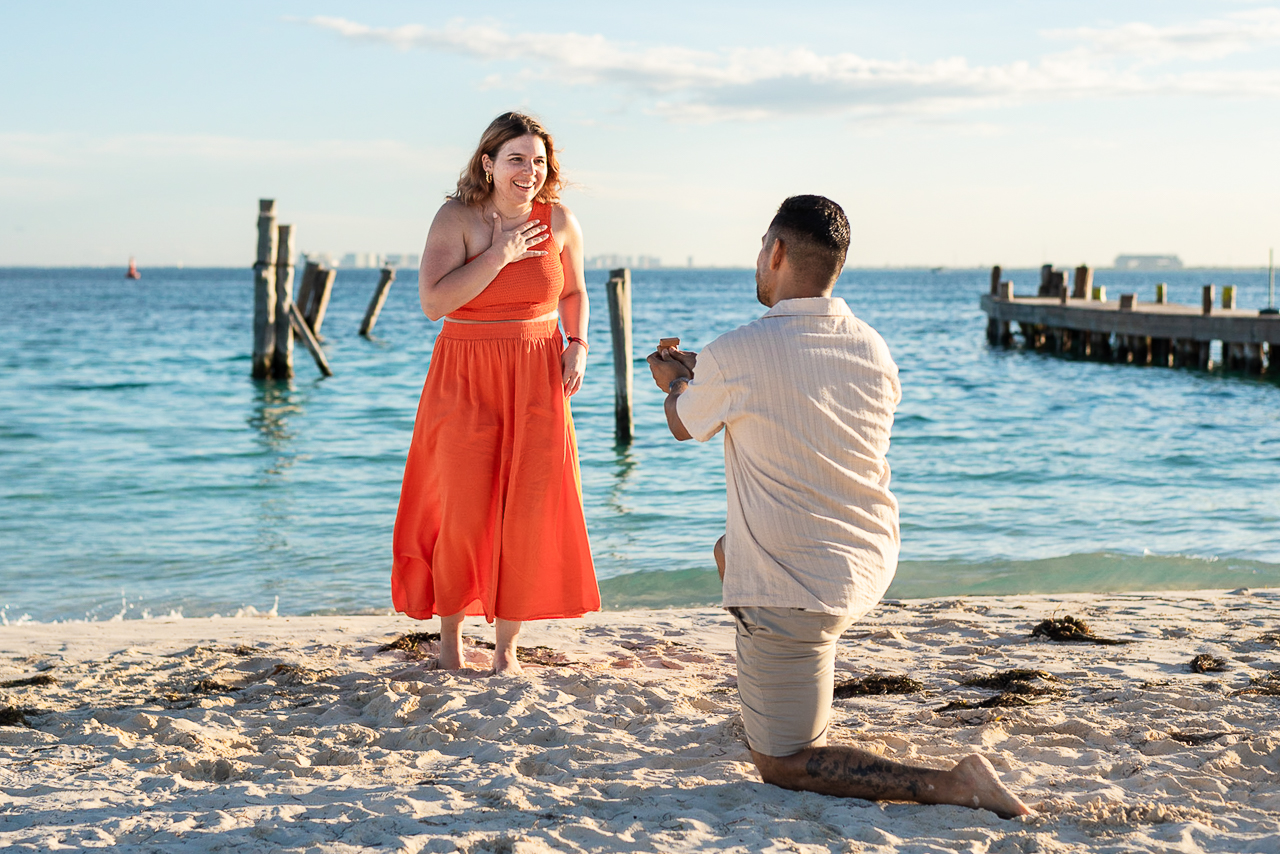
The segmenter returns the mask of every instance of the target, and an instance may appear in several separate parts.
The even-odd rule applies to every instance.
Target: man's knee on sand
[[[786,756],[771,756],[749,748],[754,763],[763,782],[783,788],[796,788],[803,774],[808,755],[812,752],[811,747]]]

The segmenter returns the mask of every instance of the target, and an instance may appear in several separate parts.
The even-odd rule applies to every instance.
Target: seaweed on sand
[[[57,684],[57,680],[52,676],[48,674],[40,674],[36,676],[9,680],[0,682],[0,688],[12,688],[32,686],[47,686]]]
[[[1228,666],[1224,660],[1208,654],[1201,654],[1194,657],[1189,663],[1190,672],[1197,673],[1222,672],[1228,670]]]
[[[378,648],[380,652],[396,650],[403,651],[409,659],[420,659],[425,657],[427,653],[421,646],[428,643],[439,643],[440,633],[415,632],[403,635],[391,642]],[[567,666],[569,663],[562,654],[546,646],[517,647],[517,659],[522,662],[546,666]],[[495,644],[490,641],[464,636],[463,641],[477,647],[491,650],[495,649]]]
[[[1040,680],[1048,682],[1058,682],[1063,681],[1058,677],[1044,670],[1026,669],[1013,669],[965,680],[959,684],[966,686],[1006,691],[1016,686],[1032,686],[1035,680]]]
[[[426,652],[419,647],[428,643],[435,643],[440,641],[440,634],[436,632],[429,633],[425,632],[415,632],[402,635],[389,643],[379,647],[379,652],[396,651],[403,651],[409,659],[419,659],[425,657]]]
[[[27,714],[33,713],[33,710],[20,708],[9,706],[0,707],[0,727],[29,727],[30,725],[26,718]]]
[[[540,645],[533,647],[517,647],[517,660],[523,663],[537,664],[542,666],[559,667],[568,666],[570,663],[563,654],[549,647]]]
[[[517,646],[517,660],[522,663],[559,667],[567,666],[571,663],[562,654],[548,646],[541,645],[533,647],[525,647]],[[492,650],[496,650],[496,644],[491,641],[465,637],[464,640],[477,647]]]
[[[863,678],[847,680],[836,685],[834,691],[834,699],[845,699],[856,696],[917,693],[925,688],[921,682],[904,676],[872,675]]]
[[[211,694],[224,693],[228,693],[234,690],[232,687],[211,678],[206,677],[199,680],[192,686],[191,693],[206,693]]]
[[[1266,676],[1253,678],[1248,686],[1232,693],[1233,696],[1244,695],[1280,696],[1280,671],[1273,671]]]
[[[1094,634],[1086,621],[1069,615],[1061,618],[1055,617],[1045,619],[1034,627],[1030,637],[1044,637],[1050,640],[1072,642],[1085,642],[1103,645],[1116,645],[1132,643],[1133,641],[1101,637]]]
[[[996,690],[1001,693],[975,704],[962,700],[955,700],[937,710],[943,712],[977,708],[1004,708],[1023,707],[1044,704],[1065,694],[1062,688],[1042,683],[1057,683],[1062,681],[1059,677],[1042,670],[1018,668],[963,680],[962,686]]]
[[[1034,706],[1050,702],[1053,697],[1045,695],[1029,696],[1013,692],[1005,692],[976,703],[970,703],[964,700],[955,700],[938,709],[939,713],[969,709],[988,708],[1010,708]],[[1057,694],[1057,691],[1045,691],[1044,694]]]

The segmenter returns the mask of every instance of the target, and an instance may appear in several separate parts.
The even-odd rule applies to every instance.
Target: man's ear
[[[782,237],[778,235],[775,239],[770,253],[769,268],[774,271],[780,269],[781,265],[787,254],[787,247]]]

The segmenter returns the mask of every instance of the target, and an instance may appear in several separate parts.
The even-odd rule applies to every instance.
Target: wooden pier
[[[1235,289],[1229,285],[1222,291],[1222,306],[1215,302],[1215,285],[1204,285],[1201,306],[1166,303],[1164,285],[1155,285],[1152,302],[1140,302],[1135,294],[1121,294],[1117,300],[1107,300],[1104,288],[1092,287],[1092,270],[1077,268],[1074,287],[1068,293],[1065,273],[1044,275],[1037,296],[1015,297],[1012,282],[1000,281],[1000,267],[992,270],[992,291],[982,296],[981,307],[988,316],[988,341],[994,346],[1011,346],[1014,342],[1011,324],[1016,324],[1028,348],[1089,359],[1144,365],[1209,369],[1219,366],[1229,371],[1280,376],[1280,315],[1235,308]],[[1220,366],[1211,362],[1211,343],[1221,341],[1222,357]]]

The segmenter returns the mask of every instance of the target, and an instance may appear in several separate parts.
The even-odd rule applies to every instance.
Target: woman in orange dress
[[[445,318],[433,351],[415,422],[394,532],[392,590],[395,608],[416,620],[441,615],[440,668],[461,668],[461,633],[464,616],[479,615],[496,624],[495,674],[520,673],[515,644],[523,620],[579,616],[600,606],[583,511],[580,474],[569,399],[580,388],[586,365],[589,308],[584,284],[582,234],[575,216],[557,200],[562,183],[552,137],[533,117],[507,112],[490,123],[453,193],[437,213],[430,228],[420,266],[419,287],[423,310],[431,320]]]

